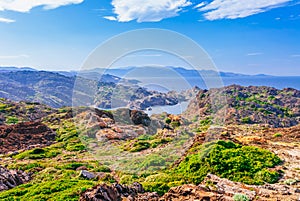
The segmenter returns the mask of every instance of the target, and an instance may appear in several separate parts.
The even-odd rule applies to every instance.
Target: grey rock
[[[16,170],[9,170],[1,166],[0,167],[0,191],[7,190],[15,187],[26,182],[27,182],[32,179],[31,178],[30,174],[28,174],[22,171]]]
[[[88,179],[92,179],[96,178],[96,175],[95,174],[90,172],[86,170],[81,170],[79,175],[83,177],[84,178]]]

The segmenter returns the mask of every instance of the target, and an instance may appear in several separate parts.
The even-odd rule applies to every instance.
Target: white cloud
[[[117,21],[117,18],[113,16],[105,16],[102,18],[112,21]]]
[[[194,9],[203,7],[204,6],[208,3],[206,2],[202,2],[200,3],[195,6],[194,5]]]
[[[112,0],[112,4],[114,7],[114,12],[117,16],[116,19],[120,22],[126,22],[134,20],[137,20],[137,22],[157,22],[163,19],[172,17],[177,16],[180,11],[185,7],[190,6],[192,3],[188,0],[149,0],[145,1],[139,0]]]
[[[252,53],[248,53],[247,56],[256,56],[264,54],[261,52],[254,52]]]
[[[44,9],[54,9],[58,7],[67,5],[72,4],[78,4],[83,2],[85,0],[1,0],[0,3],[0,11],[8,10],[12,11],[21,12],[29,12],[32,8],[40,6],[43,6]]]
[[[12,23],[16,21],[11,19],[5,18],[0,17],[0,24],[1,22],[4,23]]]
[[[205,12],[204,17],[209,20],[226,19],[231,19],[242,18],[263,12],[273,8],[282,6],[292,1],[293,0],[213,0],[212,2],[201,8],[198,10]]]

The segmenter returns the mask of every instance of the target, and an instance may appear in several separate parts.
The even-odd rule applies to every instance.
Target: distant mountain
[[[80,72],[82,73],[93,72],[100,73],[100,74],[104,73],[120,77],[124,77],[124,76],[132,74],[133,75],[149,75],[153,74],[159,69],[167,74],[171,71],[180,75],[184,77],[193,77],[206,76],[213,77],[217,76],[226,77],[238,77],[259,76],[271,76],[269,75],[262,74],[254,75],[249,75],[236,73],[228,72],[219,72],[212,70],[206,70],[188,69],[181,67],[171,67],[173,66],[159,67],[145,66],[143,67],[137,67],[115,68],[107,68],[109,69],[101,68],[97,68],[88,70],[84,70]],[[165,74],[161,74],[162,77]]]
[[[87,70],[75,71],[48,71],[53,72],[61,74],[70,77],[75,76],[79,73],[81,77],[86,77],[90,79],[93,78],[98,78],[104,74],[108,74],[115,77],[112,79],[116,79],[116,77],[122,78],[129,74],[136,75],[134,74],[145,75],[150,75],[157,71],[158,68],[165,72],[170,71],[177,73],[182,76],[189,77],[208,76],[215,77],[213,76],[230,77],[238,77],[261,76],[271,76],[264,74],[250,75],[228,72],[219,72],[211,70],[206,70],[188,69],[181,67],[174,67],[170,66],[160,67],[154,67],[150,66],[138,67],[130,67],[118,68],[96,68]],[[28,67],[20,67],[22,68],[14,67],[0,67],[0,72],[5,72],[28,71],[37,71],[36,69]]]
[[[0,72],[9,72],[24,71],[36,71],[36,69],[28,67],[23,67],[19,68],[17,67],[0,67]]]

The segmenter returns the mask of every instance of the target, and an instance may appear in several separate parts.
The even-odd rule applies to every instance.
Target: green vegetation
[[[165,123],[170,124],[172,120],[170,118],[166,118],[165,121]]]
[[[179,121],[172,121],[171,124],[172,128],[176,128],[180,126],[181,125]]]
[[[167,143],[173,140],[171,139],[173,138],[162,138],[157,135],[152,135],[154,136],[148,135],[142,135],[137,138],[138,139],[131,140],[125,143],[122,147],[123,150],[131,152],[137,152],[151,148],[155,148],[159,146]]]
[[[178,184],[189,183],[199,184],[205,177],[209,173],[215,174],[221,177],[229,179],[233,181],[244,182],[242,183],[260,185],[264,183],[275,183],[279,178],[279,173],[268,169],[271,168],[282,162],[276,155],[266,150],[251,146],[242,146],[229,141],[219,141],[215,143],[208,143],[203,145],[199,145],[190,149],[189,153],[185,159],[176,167],[170,170],[165,171],[163,175],[160,174],[155,176],[152,175],[146,178],[143,184],[147,191],[155,190],[162,193],[171,187]]]
[[[56,157],[57,155],[61,153],[62,152],[55,149],[54,150],[50,148],[34,148],[36,149],[26,151],[19,154],[13,157],[16,159],[34,159],[51,158]]]
[[[276,138],[278,137],[282,137],[282,134],[280,133],[276,133],[272,136]]]
[[[0,112],[4,112],[8,106],[7,104],[0,103]]]
[[[235,194],[233,197],[234,201],[250,201],[250,200],[246,195],[242,194]]]
[[[96,161],[88,154],[86,144],[81,142],[80,138],[89,137],[89,129],[78,128],[71,119],[60,118],[68,112],[70,108],[62,108],[56,113],[44,119],[44,123],[56,131],[57,135],[56,139],[57,143],[44,148],[37,148],[19,153],[11,158],[7,168],[21,170],[33,173],[33,180],[26,184],[21,185],[13,189],[0,193],[0,200],[78,200],[80,193],[89,188],[103,182],[109,183],[116,182],[112,174],[117,174],[121,184],[130,184],[137,181],[142,183],[146,191],[155,191],[162,195],[172,187],[189,183],[200,184],[209,172],[234,181],[257,185],[276,182],[279,178],[279,173],[270,169],[282,162],[277,156],[269,151],[251,146],[242,146],[229,141],[219,141],[203,144],[196,144],[188,150],[186,157],[175,166],[171,166],[180,154],[176,155],[178,150],[190,137],[189,132],[183,132],[181,136],[177,138],[166,137],[159,133],[155,135],[141,135],[135,139],[124,142],[116,143],[117,152],[113,149],[108,151],[113,152],[112,156],[127,151],[135,158],[120,158],[118,166],[120,172],[112,171],[108,166],[112,164],[107,161]],[[91,172],[105,172],[102,178],[96,178],[92,180],[87,180],[79,176],[79,166]],[[199,131],[205,131],[212,123],[212,117],[208,117],[199,121]],[[180,122],[172,120],[163,115],[163,120],[174,128],[180,126]],[[236,201],[245,201],[250,200],[246,195],[237,194],[232,198]],[[110,156],[107,150],[99,150],[99,155]],[[251,119],[247,117],[240,120],[244,123],[250,123]],[[0,105],[0,111],[7,108],[4,104]],[[12,116],[5,121],[8,121],[13,124]],[[273,137],[280,137],[281,133],[276,133]],[[35,108],[28,105],[27,110],[31,110]],[[282,109],[285,113],[289,113],[289,109]],[[207,181],[206,185],[215,185]],[[138,169],[138,173],[130,171]],[[50,121],[54,119],[59,119],[59,121]],[[259,110],[264,113],[264,108]],[[143,154],[137,153],[144,150]]]
[[[33,183],[24,184],[10,190],[0,193],[0,200],[7,201],[12,201],[16,200],[23,201],[21,200],[43,201],[60,200],[77,201],[81,192],[88,188],[90,188],[96,184],[94,181],[81,180],[77,179],[59,179],[61,180],[48,181],[46,182],[33,184]]]
[[[208,126],[212,124],[213,122],[212,121],[212,117],[206,117],[205,119],[201,120],[200,121],[200,126],[204,127],[202,126]]]
[[[282,106],[275,101],[277,98],[273,95],[268,95],[267,92],[263,92],[265,93],[259,95],[257,94],[246,93],[241,96],[237,96],[231,95],[230,97],[236,100],[234,107],[235,109],[240,110],[247,110],[255,112],[259,112],[262,113],[267,116],[271,115],[275,115],[280,118],[289,117],[293,117],[294,115],[290,108]],[[245,123],[247,124],[251,123],[251,121],[247,121],[247,117],[241,120],[241,123]]]
[[[17,117],[9,116],[11,117],[7,117],[6,122],[6,124],[16,124],[20,121],[19,120]]]
[[[87,189],[92,187],[102,182],[110,183],[115,181],[112,175],[110,174],[111,170],[106,166],[101,164],[93,159],[89,159],[90,157],[89,153],[82,149],[82,145],[78,137],[78,130],[72,122],[67,120],[61,122],[57,130],[57,143],[44,148],[37,148],[25,151],[13,156],[14,161],[7,166],[8,169],[16,169],[34,173],[33,174],[33,179],[28,183],[6,191],[0,192],[0,200],[21,200],[34,200],[38,201],[47,200],[78,200],[81,193]],[[76,171],[77,168],[84,166],[89,172],[106,172],[100,180],[87,180],[79,176],[79,171]],[[58,125],[49,125],[53,127]]]
[[[250,117],[245,117],[241,119],[241,122],[247,124],[251,123],[251,121]]]

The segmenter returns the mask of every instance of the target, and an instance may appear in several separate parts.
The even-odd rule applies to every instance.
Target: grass
[[[161,137],[158,135],[142,135],[137,138],[133,140],[131,140],[122,145],[122,149],[125,151],[134,152],[138,152],[151,148],[155,148],[161,145],[162,145],[166,144],[172,141],[172,138],[168,137]]]
[[[57,155],[61,153],[61,151],[56,149],[46,148],[34,148],[36,149],[25,151],[23,152],[14,156],[13,157],[13,158],[18,159],[34,159],[51,158],[56,157]]]
[[[7,169],[17,169],[33,173],[33,178],[29,183],[21,185],[7,191],[0,192],[0,200],[40,200],[78,200],[81,192],[88,188],[90,188],[101,182],[105,182],[109,183],[115,181],[110,174],[110,169],[92,158],[91,157],[78,137],[79,131],[71,120],[64,120],[58,125],[49,125],[51,126],[58,127],[57,132],[57,143],[44,148],[37,148],[30,150],[24,151],[12,157],[7,164]],[[100,180],[86,180],[83,178],[79,177],[79,173],[76,169],[84,165],[90,172],[106,172],[105,176]]]
[[[0,193],[0,200],[7,201],[20,201],[24,200],[39,201],[49,201],[53,200],[60,201],[66,200],[71,201],[77,201],[81,192],[96,185],[96,182],[92,181],[83,180],[75,179],[61,179],[59,180],[49,181],[41,183],[35,183],[37,184],[30,183],[21,185],[13,189]]]

